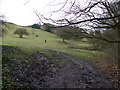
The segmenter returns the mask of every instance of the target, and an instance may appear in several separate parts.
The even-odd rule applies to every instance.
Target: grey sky
[[[29,0],[31,1],[27,4],[29,5],[25,5],[23,4],[27,1],[23,0],[1,0],[0,3],[0,13],[1,13],[5,15],[6,15],[8,21],[21,25],[27,25],[32,24],[36,22],[37,22],[38,18],[36,16],[33,12],[33,9],[40,9],[38,10],[44,13],[44,10],[47,3],[44,1],[50,1],[48,0]]]
[[[53,15],[49,12],[56,10],[60,10],[59,9],[62,5],[63,4],[57,5],[55,4],[60,3],[67,1],[65,0],[30,0],[29,3],[28,2],[25,6],[24,4],[29,0],[0,0],[0,13],[4,14],[5,15],[6,15],[8,21],[15,23],[19,25],[24,25],[22,26],[28,25],[32,25],[30,24],[37,23],[39,21],[38,18],[33,11],[34,10],[38,10],[36,11],[43,15],[47,17],[58,18],[61,14],[62,13],[58,13]],[[79,1],[83,4],[80,4],[84,6],[86,4],[83,2],[86,2],[86,0],[77,0]],[[55,6],[50,6],[53,5]],[[67,0],[69,1],[71,0]]]

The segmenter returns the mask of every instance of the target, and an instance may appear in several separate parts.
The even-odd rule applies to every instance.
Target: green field
[[[117,65],[115,58],[112,58],[112,55],[104,51],[100,51],[88,49],[92,47],[92,43],[91,45],[87,40],[74,41],[70,40],[66,40],[66,42],[63,42],[62,39],[54,34],[44,31],[39,29],[33,29],[29,27],[26,27],[26,28],[29,33],[29,35],[27,36],[23,36],[23,38],[19,38],[19,36],[14,34],[13,34],[16,29],[21,27],[13,24],[7,23],[5,27],[3,24],[3,28],[6,28],[7,26],[7,35],[6,33],[2,39],[2,42],[0,42],[1,45],[4,46],[16,46],[20,48],[25,54],[26,55],[31,56],[29,55],[33,54],[38,51],[39,52],[41,52],[50,57],[52,58],[54,57],[50,56],[52,54],[48,51],[51,50],[62,52],[76,56],[83,60],[85,60],[92,65],[98,69],[103,72],[111,78],[115,79],[116,81],[116,75],[113,74],[116,73],[116,71],[114,71],[118,69],[114,69]],[[17,59],[16,57],[17,57],[20,55],[18,54],[15,55],[12,53],[9,54],[13,54],[12,57],[14,57]],[[47,43],[45,43],[45,40],[47,40]],[[12,58],[8,56],[7,56],[5,56],[10,58]],[[34,34],[33,35],[33,30],[34,30]],[[35,36],[38,35],[38,37]],[[23,53],[19,54],[21,55]],[[0,61],[2,61],[1,59]]]
[[[72,46],[74,42],[74,46],[76,46],[80,48],[86,47],[90,47],[92,45],[87,42],[79,41],[73,41],[75,42],[68,40],[66,40],[66,43],[62,42],[62,39],[57,36],[54,34],[38,29],[34,29],[34,35],[33,33],[33,29],[31,28],[26,27],[28,28],[26,28],[29,33],[29,36],[24,36],[23,38],[19,38],[18,35],[14,35],[13,33],[19,26],[13,24],[11,25],[12,24],[7,24],[8,30],[7,34],[3,37],[2,41],[2,45],[13,46],[17,46],[24,50],[25,52],[29,54],[33,53],[37,51],[41,51],[43,52],[47,50],[53,50],[57,51],[64,52],[74,55],[78,56],[78,57],[86,59],[91,58],[98,58],[102,56],[103,56],[107,55],[103,52],[101,51],[88,50],[80,49],[71,48],[70,46]],[[45,40],[47,40],[47,43],[45,43]],[[35,36],[38,35],[38,37]]]

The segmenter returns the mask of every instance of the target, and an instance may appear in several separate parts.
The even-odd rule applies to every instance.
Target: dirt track
[[[86,62],[80,59],[64,53],[53,51],[50,50],[49,52],[49,56],[43,53],[37,52],[31,55],[26,57],[24,53],[21,54],[19,49],[15,49],[12,47],[3,47],[3,61],[4,59],[3,68],[3,77],[4,89],[5,87],[12,88],[37,88],[35,89],[44,88],[113,88],[112,84],[103,74],[99,72]],[[15,53],[15,55],[19,54],[16,58],[12,56]],[[6,80],[8,80],[12,83],[6,83]],[[14,50],[18,50],[18,52],[14,52],[16,51]],[[17,61],[14,60],[16,59]],[[11,53],[12,51],[12,55]]]

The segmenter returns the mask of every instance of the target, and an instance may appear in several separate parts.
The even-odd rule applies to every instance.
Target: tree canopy
[[[23,35],[29,35],[29,34],[25,28],[18,28],[14,33],[14,34],[18,34],[20,38],[23,38]]]
[[[40,29],[40,25],[38,24],[34,24],[30,27],[37,29]]]
[[[83,38],[84,36],[83,32],[82,34],[82,29],[71,26],[67,26],[67,27],[58,28],[56,31],[56,33],[59,37],[63,38],[63,43],[65,39],[70,40],[79,40]]]

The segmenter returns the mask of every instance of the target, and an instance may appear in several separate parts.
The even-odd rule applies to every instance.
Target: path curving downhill
[[[20,52],[22,51],[18,49],[13,47],[3,47],[3,87],[6,88],[37,88],[35,89],[44,88],[113,88],[111,81],[108,80],[104,75],[94,68],[89,64],[83,60],[65,53],[49,50],[49,54],[48,54],[37,52],[29,56],[25,56],[25,54]],[[9,83],[5,81],[11,80],[10,83]],[[17,52],[14,51],[18,50]],[[15,55],[15,56],[14,58],[13,55]],[[16,57],[16,55],[17,55],[19,56]],[[12,55],[11,53],[12,51]]]
[[[46,79],[48,86],[57,88],[112,88],[112,83],[108,80],[106,79],[104,75],[99,72],[86,62],[80,59],[70,55],[63,53],[54,51],[50,52],[52,53],[53,57],[59,59],[57,60],[62,60],[64,63],[60,69],[58,70],[57,74],[53,75],[53,78],[48,78],[50,77],[46,78]]]

